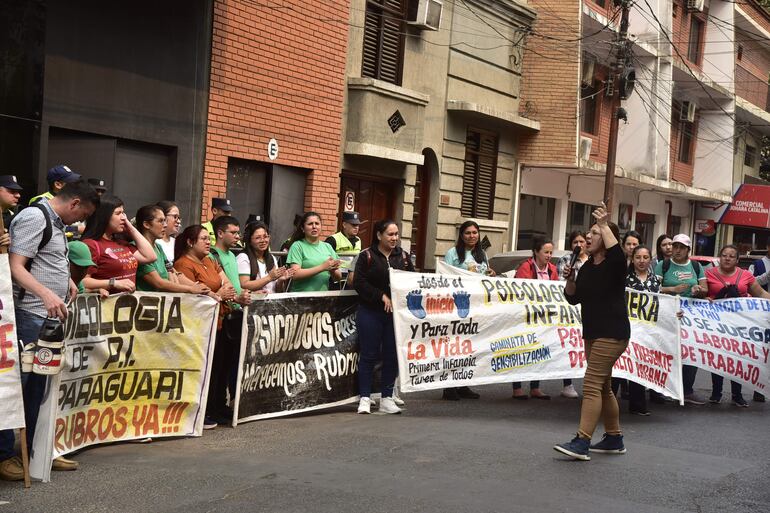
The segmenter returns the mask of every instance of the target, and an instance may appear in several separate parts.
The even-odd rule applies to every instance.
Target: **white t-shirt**
[[[174,263],[174,254],[175,238],[171,236],[168,242],[166,242],[162,239],[158,239],[155,241],[156,245],[162,249],[169,263]]]
[[[251,267],[249,257],[247,253],[244,252],[239,254],[236,258],[237,265],[239,276],[244,276],[251,277]],[[259,277],[263,277],[267,275],[267,269],[264,262],[258,261]],[[263,289],[270,293],[275,292],[275,281],[270,281]],[[279,267],[276,258],[272,255],[270,255],[274,263],[274,267]]]

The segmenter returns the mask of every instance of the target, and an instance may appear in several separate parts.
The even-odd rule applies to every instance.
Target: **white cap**
[[[678,234],[673,237],[672,243],[674,244],[679,243],[691,248],[691,241],[690,237],[684,234]]]

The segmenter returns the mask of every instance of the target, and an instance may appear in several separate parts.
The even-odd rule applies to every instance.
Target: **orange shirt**
[[[219,273],[222,271],[221,266],[215,261],[208,256],[204,258],[202,262],[197,262],[185,254],[174,262],[174,269],[181,273],[193,282],[198,282],[210,288],[212,292],[218,292],[222,285],[222,279]],[[221,304],[219,311],[218,325],[217,328],[221,330],[223,317],[228,313],[229,309],[225,304]]]

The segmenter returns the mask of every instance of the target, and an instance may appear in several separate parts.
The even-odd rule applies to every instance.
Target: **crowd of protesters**
[[[256,295],[283,292],[317,292],[352,287],[361,298],[356,320],[360,345],[358,414],[370,413],[374,404],[371,395],[375,365],[382,362],[380,413],[400,413],[403,403],[394,387],[398,373],[389,270],[415,271],[411,256],[400,247],[399,225],[393,220],[373,220],[371,245],[357,237],[362,221],[356,212],[342,213],[341,230],[324,240],[324,221],[316,211],[295,218],[295,232],[281,247],[287,253],[279,260],[272,252],[269,226],[253,214],[242,228],[227,198],[213,198],[210,222],[182,227],[180,207],[170,200],[142,206],[131,219],[119,197],[108,194],[103,179],[84,179],[62,164],[48,171],[49,191],[33,198],[28,207],[16,212],[22,189],[12,175],[0,176],[0,206],[6,231],[0,233],[0,246],[8,248],[19,341],[34,342],[47,318],[65,319],[68,302],[79,292],[103,295],[141,291],[206,295],[220,303],[204,429],[232,423],[233,412],[228,400],[234,397],[243,309]],[[770,252],[747,272],[737,267],[738,249],[730,244],[720,249],[718,266],[707,269],[689,257],[691,242],[685,234],[658,237],[655,254],[641,243],[643,237],[632,231],[621,237],[602,206],[593,213],[596,223],[588,232],[571,232],[568,245],[574,253],[552,263],[554,243],[540,236],[533,239],[532,256],[516,269],[516,278],[564,281],[567,301],[581,305],[588,366],[584,382],[579,435],[555,449],[577,459],[589,459],[589,451],[625,453],[618,417],[619,406],[615,393],[628,398],[630,412],[648,416],[646,389],[634,383],[611,382],[611,368],[628,343],[629,327],[623,296],[625,288],[707,299],[749,296],[769,298]],[[480,225],[468,220],[459,227],[456,243],[445,253],[446,264],[482,275],[495,276],[481,241]],[[46,377],[23,372],[22,380],[28,443],[31,447]],[[23,478],[21,460],[15,455],[13,430],[0,431],[0,478],[12,480]],[[706,402],[693,389],[697,368],[683,366],[685,402],[698,405]],[[528,395],[519,383],[513,383],[513,399],[550,399],[537,381],[530,381]],[[478,399],[480,395],[467,387],[443,389],[445,400]],[[61,456],[53,461],[53,470],[75,470],[79,463]],[[710,402],[721,401],[723,378],[713,375]],[[589,444],[599,418],[605,419],[605,435],[600,443]],[[732,401],[739,406],[748,406],[738,383],[731,383]],[[562,397],[579,398],[571,380],[563,380]],[[663,402],[663,396],[650,392],[650,402]],[[755,393],[755,402],[765,398]]]

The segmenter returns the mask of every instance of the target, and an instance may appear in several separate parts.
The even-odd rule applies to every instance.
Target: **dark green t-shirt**
[[[148,264],[140,264],[137,269],[136,278],[136,290],[141,291],[154,292],[158,290],[152,286],[146,281],[145,277],[149,274],[154,271],[158,272],[159,276],[164,279],[168,280],[167,261],[164,251],[159,247],[153,243],[153,248],[157,257],[155,262]]]

